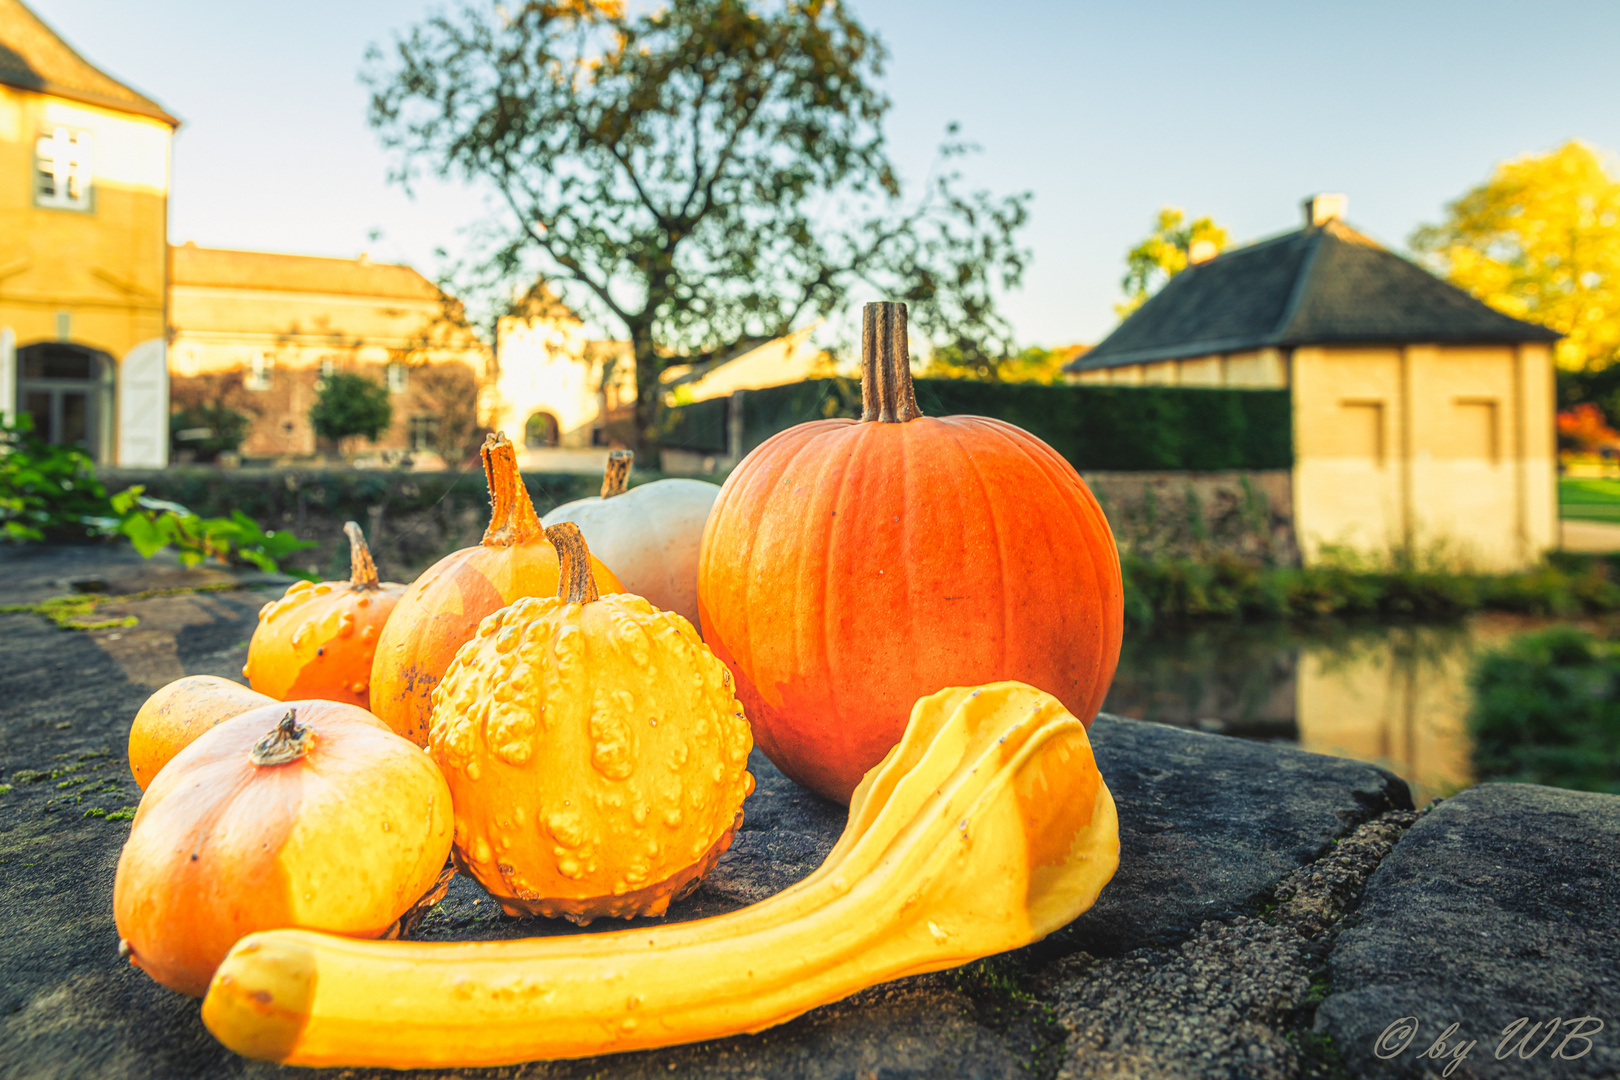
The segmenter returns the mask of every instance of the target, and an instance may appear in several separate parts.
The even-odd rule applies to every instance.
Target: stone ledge
[[[1123,865],[1095,908],[1046,941],[1000,958],[874,988],[762,1034],[631,1055],[476,1072],[408,1073],[341,1071],[346,1080],[402,1076],[651,1077],[1262,1077],[1401,1075],[1363,1051],[1400,1008],[1437,1022],[1441,1011],[1466,1007],[1495,1022],[1494,1008],[1604,1011],[1615,1047],[1620,935],[1608,898],[1620,892],[1620,799],[1488,784],[1443,803],[1402,837],[1411,802],[1401,781],[1369,765],[1163,726],[1102,716],[1092,729],[1099,764],[1121,808]],[[110,890],[127,823],[83,816],[97,799],[110,808],[135,799],[123,757],[126,726],[155,683],[175,671],[235,676],[263,594],[249,591],[129,602],[141,621],[134,634],[62,632],[33,615],[0,615],[0,781],[67,768],[84,786],[21,781],[0,798],[0,1075],[32,1078],[257,1077],[286,1072],[231,1056],[199,1025],[196,1002],[165,991],[115,957]],[[797,788],[756,756],[759,785],[736,843],[704,886],[673,917],[698,918],[756,902],[811,872],[842,828],[843,810]],[[506,919],[464,878],[417,935],[441,940],[575,932],[567,924]],[[24,590],[69,572],[126,577],[135,571],[77,553],[31,561]],[[1465,949],[1499,923],[1520,935],[1486,964]],[[1561,1066],[1560,1075],[1614,1075],[1620,1070],[1596,1054]],[[1535,1060],[1513,1075],[1541,1076],[1546,1062]]]
[[[1620,1076],[1620,825],[1620,796],[1574,792],[1532,785],[1481,784],[1441,803],[1422,818],[1369,879],[1354,925],[1345,929],[1331,955],[1332,993],[1318,1009],[1318,1026],[1341,1050],[1354,1076],[1411,1077],[1439,1074],[1450,1061],[1420,1058],[1451,1023],[1459,1025],[1444,1049],[1476,1041],[1453,1077]],[[1566,1023],[1538,1054],[1522,1059],[1517,1050],[1530,1025],[1594,1015],[1605,1025],[1583,1058],[1554,1061],[1551,1055],[1571,1029]],[[1384,1031],[1405,1016],[1416,1021],[1406,1050],[1393,1053],[1407,1038],[1402,1028],[1391,1033],[1380,1058],[1374,1051]],[[1503,1030],[1521,1017],[1530,1019],[1497,1060]],[[1527,1046],[1532,1052],[1548,1035],[1544,1025]],[[1585,1045],[1577,1038],[1564,1051],[1573,1056]]]

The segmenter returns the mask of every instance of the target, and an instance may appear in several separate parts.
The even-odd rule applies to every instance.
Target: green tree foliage
[[[309,417],[316,436],[337,442],[349,437],[362,436],[373,442],[392,423],[392,406],[387,388],[359,374],[337,372],[323,380],[315,404],[310,408]]]
[[[1062,367],[1083,351],[1082,347],[1072,346],[1056,348],[1029,346],[1010,356],[994,357],[987,356],[965,357],[958,350],[947,348],[933,350],[922,373],[923,377],[936,378],[1038,383],[1053,385],[1064,382]]]
[[[1447,206],[1443,222],[1418,228],[1409,243],[1432,269],[1504,313],[1546,325],[1567,335],[1555,348],[1559,368],[1573,372],[1596,372],[1612,367],[1620,356],[1620,183],[1611,158],[1576,140],[1548,153],[1526,155],[1498,165],[1489,179]],[[1566,405],[1613,394],[1612,386],[1585,395],[1573,385],[1566,393]]]
[[[1161,208],[1149,235],[1129,250],[1126,257],[1127,271],[1121,283],[1127,299],[1115,305],[1116,312],[1122,319],[1129,316],[1163,285],[1189,265],[1191,248],[1195,243],[1206,242],[1217,252],[1224,249],[1229,241],[1228,231],[1206,216],[1187,223],[1184,209],[1169,206]]]
[[[954,161],[972,149],[950,129],[939,164],[919,198],[907,198],[887,151],[882,125],[890,103],[876,88],[885,57],[883,45],[840,3],[794,0],[762,6],[745,0],[674,0],[629,14],[610,0],[533,0],[433,15],[404,35],[387,54],[373,48],[363,76],[373,93],[369,119],[397,158],[396,178],[407,184],[422,169],[493,192],[501,212],[483,223],[484,244],[460,287],[513,294],[513,285],[542,276],[561,287],[567,299],[622,329],[634,349],[638,459],[656,466],[664,403],[658,376],[672,364],[713,365],[817,317],[844,312],[857,297],[907,301],[916,333],[974,363],[1016,351],[992,294],[1018,284],[1028,255],[1013,240],[1026,218],[1028,194],[1000,199],[964,190]]]

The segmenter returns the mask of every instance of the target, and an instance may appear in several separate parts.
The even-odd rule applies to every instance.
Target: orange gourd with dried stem
[[[353,705],[313,700],[260,706],[209,729],[176,755],[146,790],[119,861],[114,888],[114,912],[124,954],[161,984],[187,994],[202,996],[218,963],[238,939],[257,930],[299,926],[359,937],[380,937],[435,884],[452,843],[453,821],[449,792],[438,769],[420,749],[390,732],[375,717]]]
[[[577,524],[564,521],[545,530],[561,555],[562,577],[556,597],[523,599],[483,620],[475,639],[458,653],[434,695],[429,752],[443,770],[456,808],[455,863],[493,895],[508,914],[560,916],[583,925],[600,916],[663,915],[669,903],[694,889],[727,849],[754,783],[745,765],[753,742],[729,674],[685,619],[630,593],[600,596],[590,576],[588,551]]]
[[[346,702],[370,709],[370,674],[379,635],[408,586],[381,582],[359,525],[351,520],[344,528],[351,545],[351,580],[293,584],[282,598],[262,607],[243,671],[255,690],[278,700],[310,698]]]
[[[427,743],[432,691],[463,644],[471,639],[483,618],[523,597],[555,595],[560,580],[557,553],[547,539],[518,470],[514,447],[502,433],[487,438],[481,451],[492,503],[492,518],[480,544],[451,553],[424,572],[401,599],[380,636],[371,672],[372,711],[398,733],[425,747]],[[621,591],[621,584],[611,570],[593,558],[590,565],[596,587],[605,594]]]
[[[847,802],[857,783],[900,739],[913,703],[942,687],[1017,680],[1051,693],[1087,725],[1095,717],[1115,671],[1122,637],[1123,591],[1116,545],[1099,505],[1074,469],[1042,440],[1008,423],[977,416],[926,417],[917,409],[909,369],[904,304],[867,304],[863,337],[863,416],[804,423],[774,436],[751,453],[727,478],[706,526],[699,568],[699,605],[704,639],[731,668],[758,744],[784,774],[830,798]]]

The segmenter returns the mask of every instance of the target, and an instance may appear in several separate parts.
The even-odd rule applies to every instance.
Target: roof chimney
[[[1307,227],[1323,225],[1330,221],[1343,221],[1347,213],[1348,197],[1341,193],[1320,193],[1305,199],[1303,205]]]
[[[1191,242],[1188,251],[1188,259],[1189,265],[1197,265],[1213,259],[1220,251],[1214,242],[1207,239],[1199,239]]]

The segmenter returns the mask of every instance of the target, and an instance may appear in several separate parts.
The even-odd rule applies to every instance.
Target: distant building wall
[[[1288,386],[1288,368],[1285,354],[1281,350],[1269,348],[1252,351],[1091,369],[1069,376],[1069,382],[1085,385],[1165,385],[1237,389],[1276,389]]]
[[[15,349],[46,342],[63,342],[107,355],[115,369],[138,344],[163,339],[166,284],[166,242],[171,126],[165,121],[0,85],[0,332],[10,328]],[[91,447],[103,464],[115,464],[118,444],[117,416],[109,395],[96,404]],[[52,161],[53,152],[61,157],[60,169]]]
[[[1292,356],[1296,461],[1293,486],[1296,524],[1305,561],[1316,561],[1332,544],[1372,552],[1404,548],[1418,554],[1433,552],[1482,570],[1502,571],[1526,567],[1557,543],[1553,381],[1550,351],[1545,344],[1516,346],[1300,347]]]

